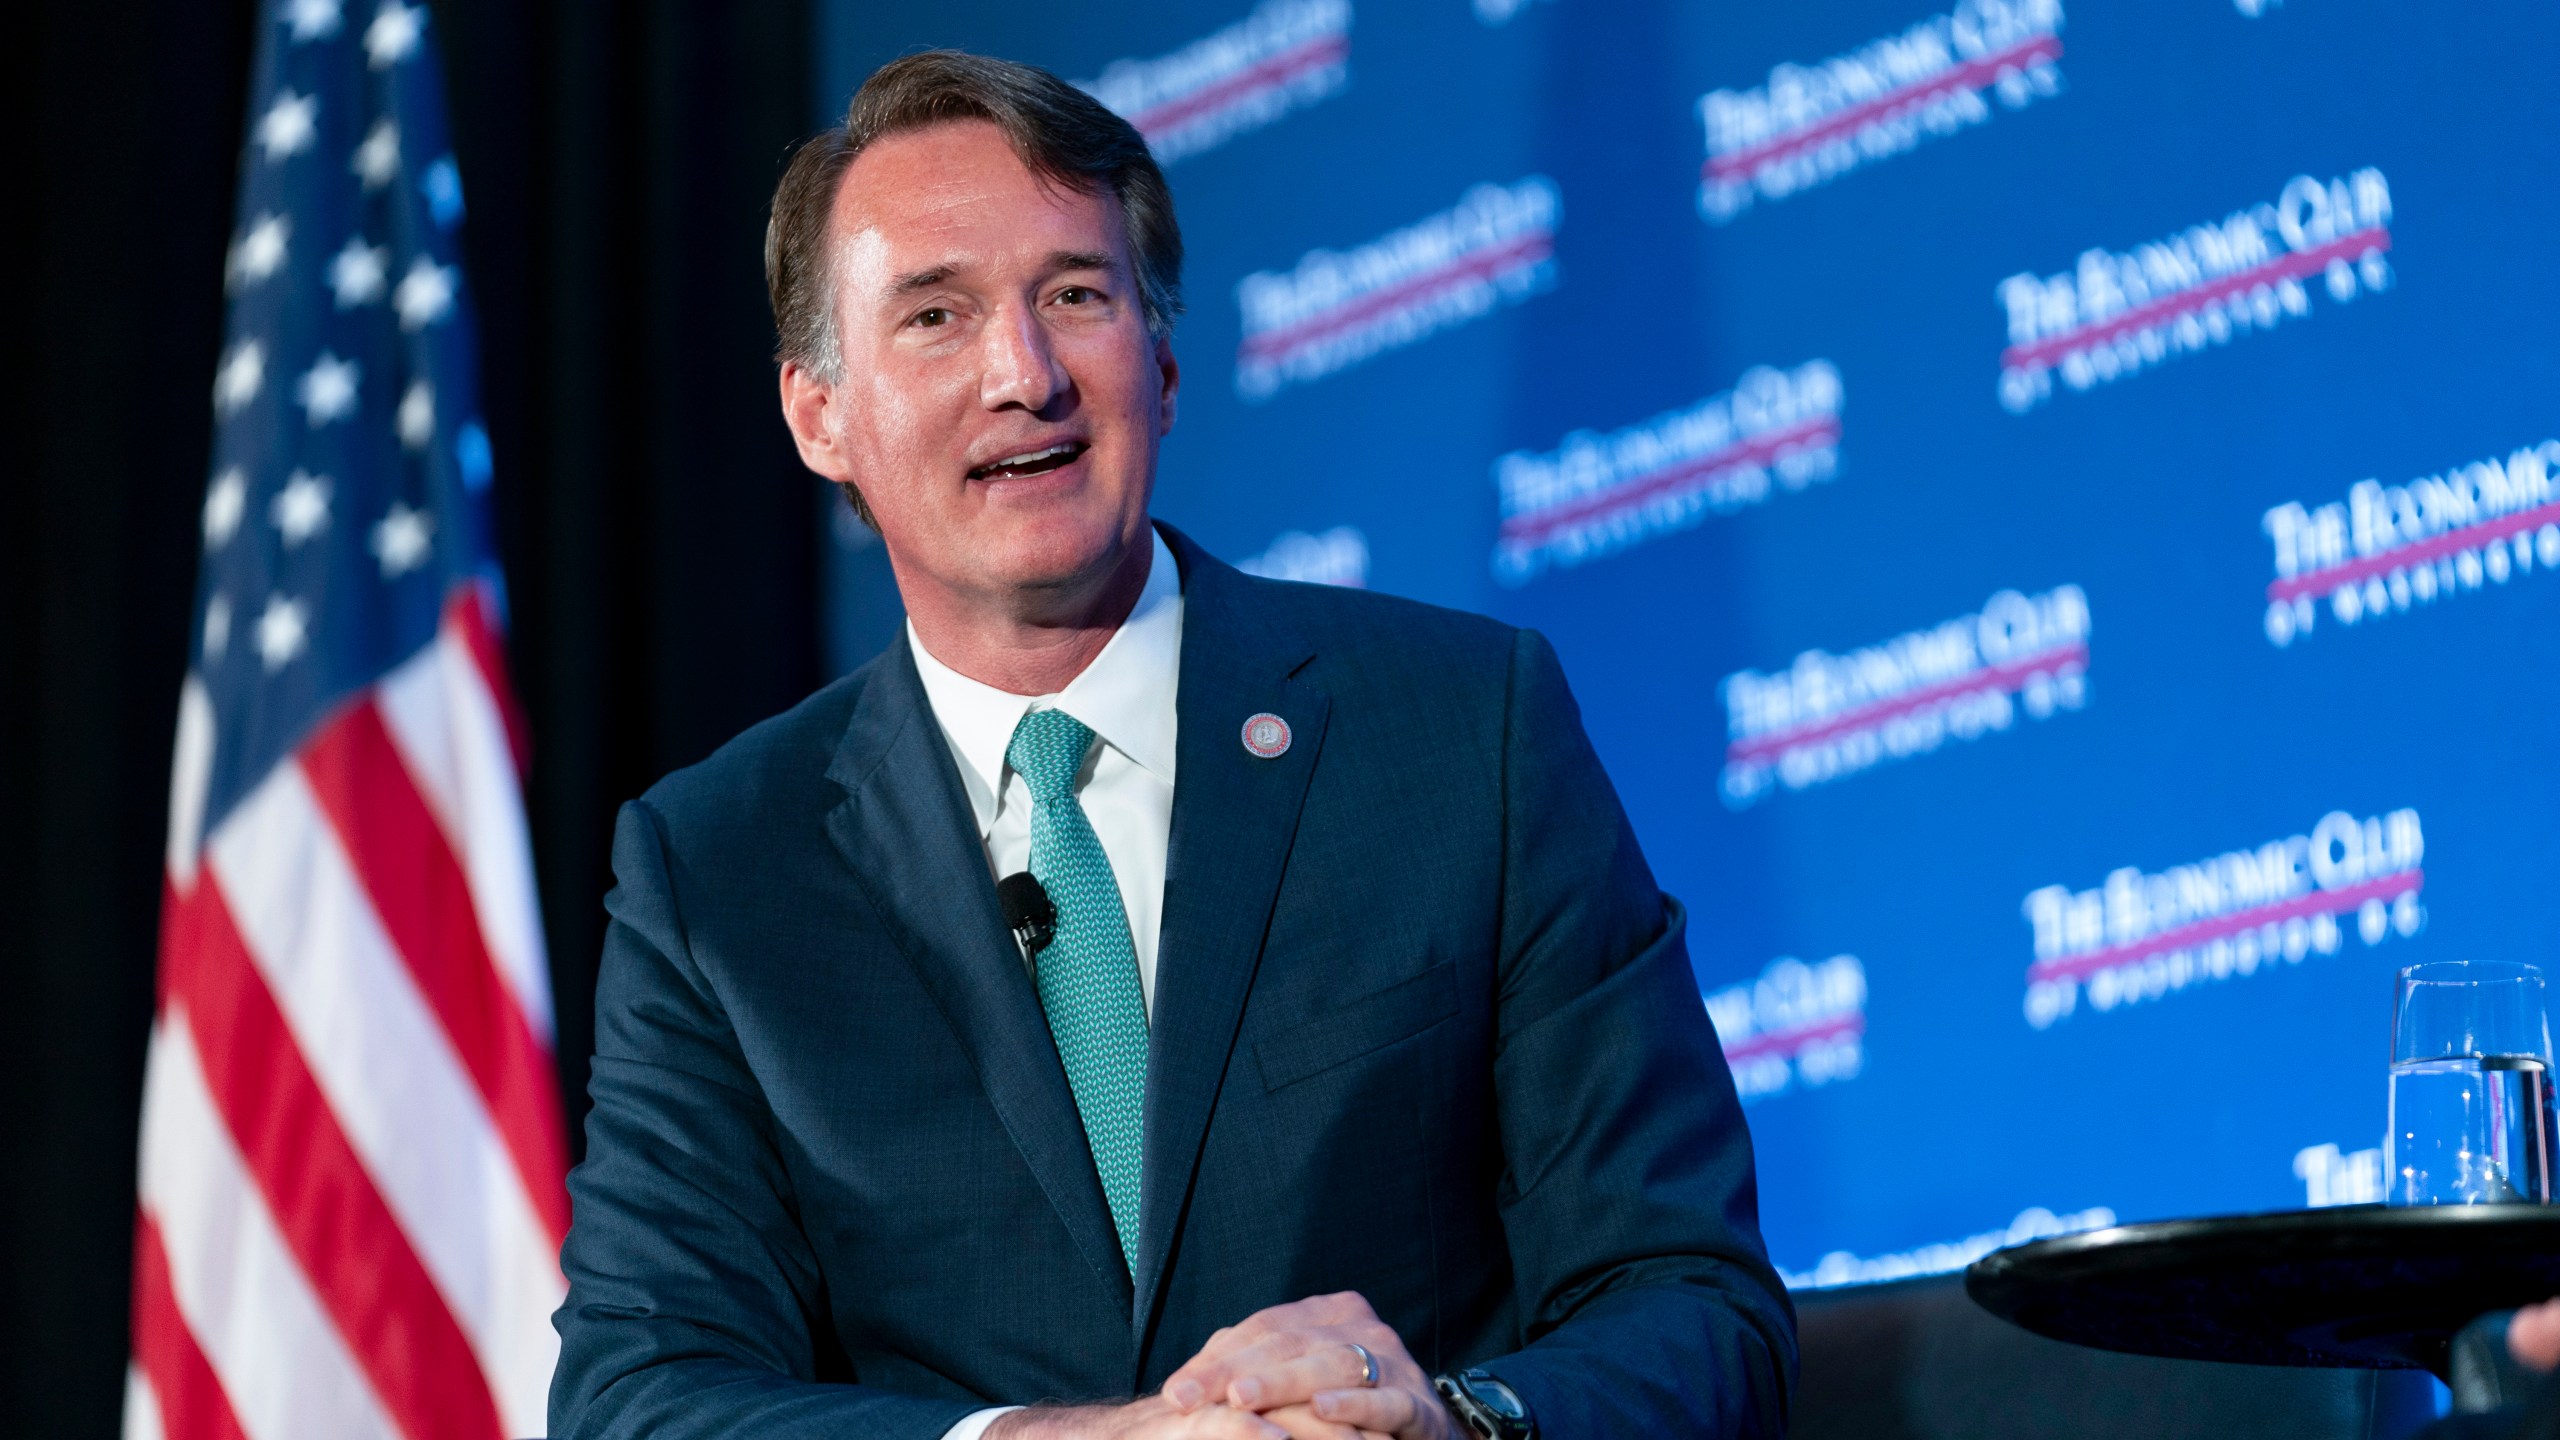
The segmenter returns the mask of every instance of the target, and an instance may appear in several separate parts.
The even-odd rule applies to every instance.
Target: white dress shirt
[[[1127,917],[1145,1003],[1152,1008],[1175,773],[1176,691],[1183,609],[1178,570],[1161,536],[1155,536],[1147,582],[1131,613],[1097,656],[1061,692],[1035,697],[1009,693],[959,674],[931,655],[909,622],[909,641],[930,705],[956,759],[993,875],[999,878],[1028,869],[1032,802],[1025,780],[1004,761],[1014,730],[1026,712],[1060,709],[1092,729],[1099,739],[1078,775],[1077,796],[1113,869]]]
[[[1161,535],[1155,535],[1147,581],[1129,616],[1097,656],[1061,692],[1037,697],[1013,694],[963,676],[931,655],[909,621],[908,639],[929,703],[946,738],[973,809],[991,872],[999,878],[1028,869],[1032,802],[1026,783],[1004,760],[1015,728],[1024,714],[1036,709],[1061,709],[1094,731],[1098,739],[1079,774],[1076,794],[1109,860],[1128,919],[1145,1005],[1152,1010],[1175,777],[1176,699],[1183,607],[1178,569]],[[976,1440],[1009,1406],[976,1411],[946,1432],[942,1440]]]

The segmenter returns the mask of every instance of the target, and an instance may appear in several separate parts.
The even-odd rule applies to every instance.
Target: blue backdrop
[[[1249,568],[1484,610],[1552,637],[1662,883],[1693,905],[1697,976],[1749,1101],[1772,1253],[1799,1286],[1950,1268],[2000,1241],[2098,1221],[2377,1199],[2391,971],[2426,958],[2559,960],[2560,758],[2554,755],[2560,586],[2560,242],[2560,11],[2526,0],[2429,7],[2373,0],[1841,0],[1818,6],[1515,0],[829,4],[815,63],[830,119],[873,65],[919,45],[962,45],[1050,66],[1134,119],[1167,163],[1190,248],[1182,421],[1167,446],[1157,512]],[[866,658],[896,621],[878,549],[840,524],[832,627],[842,664]]]

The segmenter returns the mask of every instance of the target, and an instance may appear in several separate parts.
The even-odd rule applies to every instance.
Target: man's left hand
[[[1365,1298],[1352,1291],[1273,1306],[1213,1335],[1201,1352],[1169,1377],[1161,1394],[1184,1411],[1217,1401],[1263,1414],[1299,1406],[1289,1418],[1311,1415],[1344,1435],[1391,1436],[1398,1440],[1459,1440],[1460,1428],[1394,1331],[1379,1320]],[[1365,1384],[1364,1349],[1376,1367],[1375,1384]]]

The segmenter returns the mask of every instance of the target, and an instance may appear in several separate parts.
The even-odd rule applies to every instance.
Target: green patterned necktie
[[[1138,1241],[1148,1021],[1129,924],[1110,863],[1075,793],[1075,781],[1095,732],[1062,710],[1025,713],[1007,746],[1007,763],[1023,777],[1032,797],[1029,867],[1057,909],[1053,940],[1035,956],[1037,988],[1086,1136],[1126,1262],[1134,1275]]]

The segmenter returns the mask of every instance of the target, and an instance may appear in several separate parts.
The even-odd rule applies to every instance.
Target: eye
[[[932,307],[919,312],[908,322],[914,326],[930,328],[940,326],[948,322],[951,317],[949,310],[939,307]]]
[[[1087,287],[1079,286],[1068,286],[1060,291],[1056,297],[1056,303],[1068,305],[1081,305],[1099,298],[1096,292]]]

